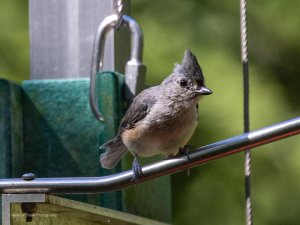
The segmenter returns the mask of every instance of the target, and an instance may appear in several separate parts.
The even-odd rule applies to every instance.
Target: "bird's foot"
[[[179,150],[179,155],[181,155],[186,156],[188,161],[190,161],[189,153],[188,153],[190,146],[186,145],[184,147],[180,147]],[[188,176],[190,176],[190,171],[188,167],[186,170],[187,177]]]
[[[189,152],[189,148],[192,146],[185,145],[184,147],[180,147],[179,150],[179,155],[181,155],[186,156],[188,161],[190,161],[189,153],[187,152]]]
[[[137,156],[135,156],[135,157],[132,164],[133,176],[132,181],[134,181],[137,185],[138,181],[139,176],[143,175],[142,174],[142,168],[139,162],[138,161]]]

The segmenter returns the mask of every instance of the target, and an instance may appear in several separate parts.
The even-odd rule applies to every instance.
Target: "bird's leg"
[[[138,206],[137,202],[138,190],[138,179],[141,174],[142,176],[142,168],[138,160],[138,155],[135,154],[134,157],[134,159],[132,163],[133,176],[132,181],[133,182],[135,183],[135,196],[136,194],[135,199],[135,210],[134,210],[136,215],[138,215],[138,210],[137,206]]]
[[[180,147],[179,150],[179,154],[182,155],[186,156],[189,162],[190,160],[190,158],[188,153],[189,149],[191,146],[187,145],[183,146],[185,147]]]
[[[180,147],[179,150],[179,155],[183,155],[186,156],[188,161],[190,161],[190,157],[189,156],[188,151],[190,147],[191,146],[185,145],[184,147]],[[187,176],[190,176],[190,171],[188,167],[186,170]]]
[[[141,174],[142,176],[142,168],[139,162],[138,161],[137,155],[135,155],[134,158],[132,165],[133,174],[133,178],[132,181],[134,181],[137,185],[138,181],[138,178]]]

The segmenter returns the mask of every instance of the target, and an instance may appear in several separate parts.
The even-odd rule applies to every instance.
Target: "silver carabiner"
[[[105,18],[99,26],[95,38],[93,50],[91,71],[90,78],[90,103],[92,111],[97,119],[103,123],[104,119],[99,111],[96,102],[96,75],[103,70],[103,59],[105,42],[107,35],[110,31],[118,26],[120,22],[119,16],[115,14]],[[130,29],[131,33],[131,57],[129,62],[137,62],[138,65],[142,65],[141,60],[142,60],[143,38],[142,32],[137,22],[131,17],[126,15],[122,15],[121,21],[122,19],[121,25],[125,26],[126,28]],[[125,78],[126,81],[126,75]]]

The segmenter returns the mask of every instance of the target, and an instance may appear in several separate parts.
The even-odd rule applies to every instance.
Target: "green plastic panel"
[[[25,93],[23,98],[24,122],[24,141],[25,163],[25,170],[29,172],[33,172],[39,177],[85,176],[94,176],[98,174],[99,164],[97,159],[99,143],[98,136],[104,129],[104,125],[98,122],[93,116],[89,108],[88,95],[88,80],[41,80],[37,81],[25,81],[22,85]]]
[[[2,79],[0,79],[0,178],[20,177],[23,169],[23,153],[22,128],[22,118],[21,95],[21,88],[17,85]]]
[[[91,111],[89,100],[89,79],[61,80],[32,80],[23,82],[22,86],[24,91],[23,103],[24,119],[24,139],[25,171],[34,173],[39,177],[49,177],[100,176],[104,173],[99,164],[99,145],[105,140],[113,136],[117,129],[123,103],[121,96],[121,90],[123,81],[121,76],[111,73],[102,73],[97,82],[98,92],[100,93],[98,97],[100,110],[105,118],[105,123],[98,122]],[[97,195],[76,195],[71,198],[99,205],[100,201],[102,206],[120,210],[122,208],[120,192],[101,194],[101,198]],[[105,171],[106,174],[119,172],[120,168],[113,170]]]
[[[21,176],[23,169],[23,159],[22,122],[21,92],[22,94],[21,88],[17,85],[2,79],[0,79],[0,178],[4,178],[17,177]],[[2,214],[0,214],[0,220],[2,220]],[[0,198],[0,209],[2,204]]]

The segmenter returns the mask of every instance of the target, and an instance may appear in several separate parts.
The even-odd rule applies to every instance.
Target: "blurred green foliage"
[[[132,14],[143,28],[145,40],[144,60],[148,67],[148,83],[157,83],[170,73],[174,62],[181,60],[184,49],[189,48],[197,55],[206,77],[207,86],[213,90],[214,94],[204,98],[200,103],[200,123],[190,143],[195,147],[207,144],[243,133],[242,82],[242,69],[240,60],[239,1],[221,0],[192,0],[188,1],[172,0],[159,1],[133,0]],[[300,61],[300,21],[299,17],[300,1],[291,2],[282,0],[264,1],[252,0],[248,4],[250,83],[250,107],[251,129],[255,129],[295,117],[299,116]],[[244,206],[244,169],[242,153],[192,169],[190,178],[183,172],[173,176],[173,216],[175,224],[192,224],[237,225],[244,224],[245,219]],[[252,184],[254,224],[291,225],[300,223],[298,214],[300,207],[300,140],[299,136],[252,150]]]
[[[29,33],[28,10],[28,2],[26,1],[11,0],[9,1],[1,0],[0,19],[0,76],[11,80],[20,81],[29,78]]]
[[[242,86],[242,70],[240,60],[239,3],[231,0],[191,0],[187,1],[173,0],[158,1],[132,0],[132,15],[140,24],[144,33],[144,61],[148,67],[148,83],[157,84],[172,71],[173,63],[181,61],[184,49],[189,48],[197,55],[206,77],[207,86],[213,90],[214,94],[203,99],[200,104],[200,124],[191,141],[192,145],[196,147],[224,139],[242,133],[243,129]],[[295,117],[299,116],[300,61],[300,21],[299,17],[300,1],[286,1],[282,0],[266,1],[253,0],[248,2],[250,83],[250,104],[251,130],[255,129]],[[190,178],[183,172],[172,176],[173,194],[173,212],[174,224],[235,225],[245,224],[244,199],[243,154],[238,154],[192,169]],[[252,155],[252,184],[254,224],[291,225],[300,224],[299,214],[300,206],[300,143],[299,136],[297,136],[253,150]],[[29,78],[28,10],[27,1],[10,0],[2,1],[0,19],[1,26],[0,35],[0,76],[18,81]]]

